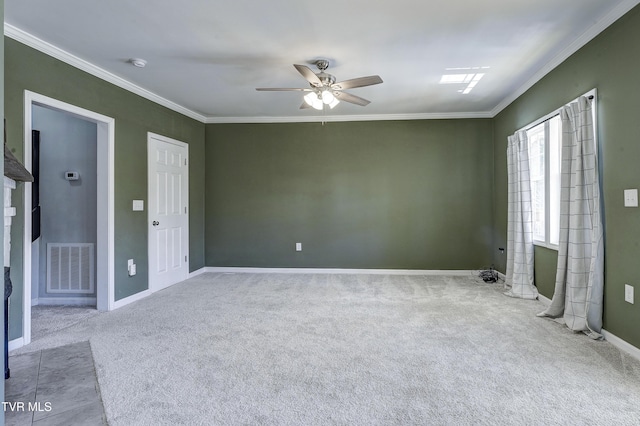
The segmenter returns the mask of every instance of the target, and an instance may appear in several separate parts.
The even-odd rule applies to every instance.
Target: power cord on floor
[[[480,271],[479,275],[483,280],[485,282],[497,282],[498,280],[498,275],[497,271],[494,270],[493,267],[491,267],[487,270]]]

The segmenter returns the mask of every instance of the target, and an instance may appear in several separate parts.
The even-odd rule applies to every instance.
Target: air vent
[[[94,244],[90,243],[47,243],[47,293],[94,293]]]

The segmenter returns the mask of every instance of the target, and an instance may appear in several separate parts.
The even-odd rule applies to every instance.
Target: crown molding
[[[205,123],[206,117],[172,101],[162,97],[127,80],[103,69],[62,49],[10,24],[4,22],[4,34],[8,37],[68,64],[101,79],[165,107],[201,122]]]
[[[339,116],[335,115],[329,116],[303,116],[273,117],[269,116],[249,117],[208,117],[204,123],[214,124],[269,123],[297,123],[320,122],[342,122],[365,121],[384,121],[417,120],[452,119],[492,118],[491,112],[453,112],[451,113],[427,113],[405,114],[391,114],[349,115]]]
[[[588,28],[584,33],[565,48],[546,64],[520,87],[505,98],[491,111],[491,117],[494,117],[527,91],[554,69],[607,28],[640,3],[640,0],[624,0],[601,19]]]

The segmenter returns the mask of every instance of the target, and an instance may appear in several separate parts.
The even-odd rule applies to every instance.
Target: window
[[[560,206],[562,135],[562,122],[560,116],[561,108],[533,122],[522,130],[526,130],[529,147],[529,158],[531,189],[533,240],[534,244],[558,250],[560,229]],[[597,93],[594,89],[582,95],[592,101],[593,140],[597,154]],[[577,99],[566,105],[571,105]]]
[[[535,244],[557,249],[559,241],[560,191],[561,120],[558,113],[550,118],[528,129],[527,134],[529,145],[530,174],[532,194],[533,226],[533,238]]]

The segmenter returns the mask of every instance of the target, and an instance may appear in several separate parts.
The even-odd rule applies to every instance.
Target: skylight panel
[[[464,84],[470,82],[473,78],[475,74],[443,74],[439,83],[440,84]]]
[[[472,72],[443,74],[438,84],[466,84],[466,88],[458,90],[459,93],[466,94],[470,93],[471,91],[486,74],[483,72],[479,72],[491,68],[487,66],[482,67],[466,67],[446,68],[446,71],[474,71]]]
[[[480,67],[457,67],[445,68],[446,71],[462,71],[477,70],[481,70],[490,69],[490,67],[488,66],[484,66]]]

